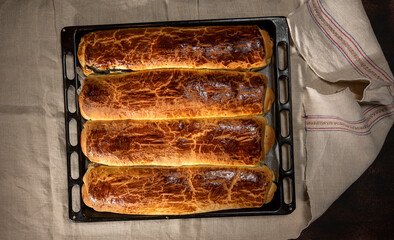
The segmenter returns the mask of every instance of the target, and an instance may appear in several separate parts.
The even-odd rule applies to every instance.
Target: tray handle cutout
[[[81,208],[81,195],[80,186],[78,185],[74,185],[72,189],[71,196],[72,194],[72,203],[73,219],[75,219],[75,215],[80,212]]]
[[[67,103],[68,109],[68,110],[70,113],[74,113],[76,110],[76,102],[75,95],[76,97],[75,87],[71,85],[71,86],[68,87],[67,94],[67,99],[68,105]]]
[[[288,63],[288,57],[287,59],[288,50],[287,43],[285,42],[280,42],[278,45],[278,58],[279,62],[278,66],[279,70],[283,70],[287,69]]]
[[[76,119],[72,118],[69,122],[69,141],[72,146],[77,146],[78,142],[77,131],[77,123]]]
[[[290,149],[290,145],[288,144],[283,144],[281,147],[282,160],[281,165],[282,163],[282,169],[283,171],[287,171],[291,169],[292,165],[291,167]]]
[[[75,180],[79,178],[79,162],[78,164],[79,158],[78,153],[74,151],[71,155],[70,157],[71,173],[71,178]]]
[[[69,80],[74,80],[76,74],[75,73],[75,67],[74,56],[70,52],[66,54],[66,64],[65,62],[66,68],[66,75]]]
[[[281,76],[279,79],[280,98],[280,103],[284,104],[288,102],[289,98],[289,92],[288,83],[289,85],[288,78],[285,76]]]

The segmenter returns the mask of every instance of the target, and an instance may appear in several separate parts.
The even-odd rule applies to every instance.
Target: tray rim
[[[279,16],[267,17],[237,18],[175,21],[130,23],[118,24],[68,26],[61,29],[61,35],[64,106],[67,162],[68,197],[69,219],[74,222],[91,222],[114,221],[139,220],[172,219],[191,218],[202,218],[240,216],[273,215],[284,215],[292,213],[296,209],[295,194],[295,185],[293,141],[292,111],[290,57],[290,49],[289,32],[286,17]],[[274,79],[272,79],[272,88],[275,94],[275,99],[272,110],[274,118],[273,121],[276,137],[276,144],[279,148],[278,159],[279,168],[278,177],[276,181],[278,189],[275,194],[273,201],[279,201],[279,207],[274,210],[268,210],[263,208],[270,204],[265,204],[260,208],[248,208],[227,210],[204,213],[184,215],[132,215],[108,213],[101,213],[87,207],[83,202],[80,190],[83,183],[82,179],[86,169],[86,158],[81,151],[80,142],[80,135],[84,121],[79,111],[77,89],[81,87],[78,79],[77,66],[79,63],[77,58],[78,34],[84,34],[91,31],[110,29],[141,27],[176,26],[221,25],[249,25],[256,24],[256,22],[272,22],[275,31],[273,52],[274,60],[269,64],[274,64]],[[278,68],[279,62],[277,56],[279,44],[287,44],[287,68],[281,70]],[[279,79],[283,77],[287,79],[288,99],[287,103],[280,103]],[[280,111],[288,111],[289,136],[281,136]],[[79,174],[77,179],[71,178],[71,155],[75,151],[78,155]],[[69,127],[69,122],[73,119],[77,121],[77,145],[73,146],[70,142]],[[72,188],[77,185],[79,186],[79,195],[80,209],[77,213],[72,210]],[[289,145],[289,151],[290,157],[288,170],[282,169],[282,155],[281,146],[285,144]],[[75,112],[70,112],[68,108],[68,90],[71,85],[75,88]],[[66,55],[71,53],[73,56],[73,62],[74,78],[69,80],[67,76]],[[290,179],[290,191],[291,201],[285,204],[284,195],[283,182],[285,178]],[[84,211],[91,211],[103,215],[108,215],[103,217],[90,217],[85,215]]]

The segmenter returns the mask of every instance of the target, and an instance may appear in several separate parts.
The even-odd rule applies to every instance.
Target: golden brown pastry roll
[[[273,44],[268,33],[257,26],[205,26],[201,27],[161,27],[121,29],[91,32],[82,37],[78,49],[78,59],[86,76],[96,71],[111,71],[124,69],[137,70],[164,68],[191,68],[241,70],[252,70],[262,68],[269,64],[272,54],[272,48]]]
[[[221,165],[256,166],[263,160],[275,142],[274,130],[268,125],[266,118],[254,117],[246,117],[244,118],[216,118],[192,119],[154,120],[87,121],[81,135],[81,147],[83,152],[91,161],[103,164],[121,166],[154,165],[176,166],[185,165]]]
[[[268,86],[267,76],[254,72],[241,72],[206,70],[174,69],[162,69],[160,70],[149,70],[123,74],[99,75],[90,75],[84,81],[82,90],[79,96],[80,112],[85,119],[98,120],[135,119],[178,118],[199,117],[207,117],[253,115],[263,114],[270,110],[274,97],[272,90]]]
[[[273,172],[266,166],[257,168],[237,167],[144,167],[112,167],[103,165],[95,167],[90,166],[83,178],[84,184],[82,188],[82,198],[85,204],[97,211],[127,214],[162,215],[176,215],[198,213],[229,209],[259,207],[271,201],[276,190]]]

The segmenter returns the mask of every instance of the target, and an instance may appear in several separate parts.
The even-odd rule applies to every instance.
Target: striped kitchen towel
[[[304,116],[294,116],[303,118],[305,126],[305,146],[307,162],[305,177],[311,207],[312,221],[319,217],[332,203],[341,194],[361,175],[377,156],[394,121],[394,78],[371,27],[360,0],[343,1],[339,0],[311,0],[306,2],[294,12],[287,17],[294,45],[299,53],[317,76],[312,82],[306,80],[303,103],[304,111]],[[350,86],[343,90],[327,95],[318,91],[318,86],[322,89],[329,83],[333,85]],[[352,90],[355,85],[362,89],[358,97]]]

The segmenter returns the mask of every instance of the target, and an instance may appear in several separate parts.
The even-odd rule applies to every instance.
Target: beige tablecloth
[[[338,1],[313,1],[306,4],[301,1],[236,1],[214,1],[210,0],[190,1],[150,1],[146,0],[122,1],[37,0],[33,1],[0,1],[0,41],[0,160],[0,215],[0,230],[2,239],[206,239],[285,239],[297,237],[310,221],[320,216],[329,206],[374,160],[392,123],[392,83],[385,83],[393,78],[370,27],[360,1],[348,1],[346,5]],[[292,214],[284,216],[236,217],[224,218],[89,223],[73,223],[68,218],[67,184],[60,40],[60,31],[64,26],[98,24],[132,23],[137,22],[270,16],[285,16],[294,11],[288,18],[295,45],[291,47],[293,111],[295,140],[294,147],[295,154],[296,194],[297,208]],[[346,29],[349,35],[337,36],[339,29]],[[331,43],[332,39],[339,42],[341,38],[350,39],[336,45]],[[349,46],[341,52],[337,49],[347,41]],[[347,11],[353,11],[353,18],[348,17]],[[333,25],[334,21],[341,22],[341,27]],[[344,87],[350,88],[335,94]],[[358,43],[350,43],[353,37]],[[356,63],[349,65],[349,59]],[[349,80],[343,83],[337,80]]]

